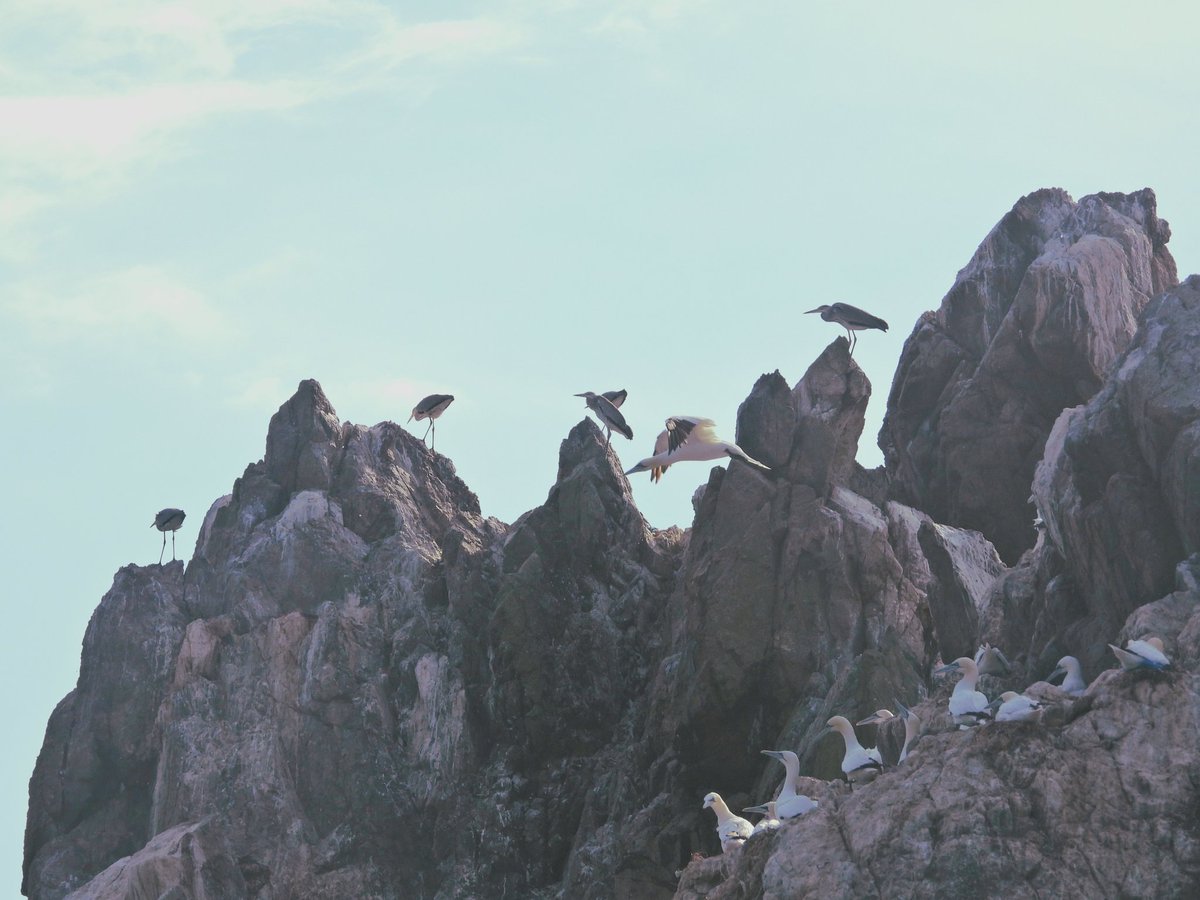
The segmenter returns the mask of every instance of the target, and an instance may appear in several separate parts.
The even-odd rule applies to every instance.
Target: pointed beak
[[[911,714],[911,710],[908,708],[897,699],[896,698],[895,703],[901,717],[907,719]]]
[[[950,672],[958,671],[960,667],[957,661],[949,664],[945,665],[934,671],[934,675],[942,674]]]
[[[1066,671],[1063,667],[1058,667],[1052,672],[1048,675],[1046,680],[1050,681],[1061,676],[1066,676]]]
[[[742,812],[755,813],[765,815],[769,814],[765,803],[760,805],[744,808],[743,808]]]
[[[639,464],[625,471],[624,473],[626,476],[644,471],[639,462]]]
[[[806,311],[804,314],[820,313],[820,308],[817,308]]]
[[[778,760],[782,760],[783,756],[781,751],[771,750],[764,750],[760,751],[763,755],[766,755]]]
[[[876,714],[871,714],[871,715],[855,723],[856,726],[860,726],[879,723],[884,720]]]
[[[573,395],[573,396],[580,397],[584,397],[587,395],[584,393],[578,393]]]

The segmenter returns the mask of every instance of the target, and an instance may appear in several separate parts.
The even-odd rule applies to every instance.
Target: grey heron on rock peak
[[[590,391],[574,395],[584,398],[587,406],[597,417],[606,428],[606,448],[611,439],[611,434],[614,430],[631,440],[633,436],[633,431],[619,411],[618,406],[623,403],[627,393],[623,390],[598,395]],[[618,398],[617,402],[611,399],[610,395]]]
[[[885,332],[889,329],[887,322],[861,309],[847,303],[838,302],[831,304],[823,305],[808,311],[804,314],[819,313],[823,321],[838,323],[847,331],[847,338],[850,345],[850,354],[853,354],[857,339],[853,332],[868,329],[877,329]]]
[[[666,427],[657,438],[652,456],[642,460],[624,473],[628,475],[650,470],[652,481],[658,482],[669,466],[681,461],[706,461],[728,457],[738,459],[762,470],[771,471],[769,467],[751,457],[736,444],[720,440],[715,431],[715,422],[711,419],[689,416],[674,416],[666,420]]]
[[[432,437],[430,443],[431,449],[435,448],[436,434],[435,422],[455,398],[451,395],[433,394],[425,397],[414,407],[408,421],[411,422],[414,418],[418,421],[428,418],[430,422],[426,432],[422,437],[423,443],[432,430]]]
[[[171,531],[172,540],[173,562],[175,558],[175,533],[182,525],[186,515],[183,510],[175,508],[164,508],[157,513],[151,525],[163,533],[163,542],[160,557],[159,565],[162,566],[162,558],[165,553],[166,532]]]

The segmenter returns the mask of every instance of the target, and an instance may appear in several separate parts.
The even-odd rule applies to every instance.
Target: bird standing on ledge
[[[847,303],[838,302],[833,304],[823,305],[808,311],[804,314],[819,313],[824,321],[835,322],[847,330],[847,337],[850,344],[850,355],[853,355],[857,339],[853,332],[868,329],[876,329],[887,332],[888,328],[887,322],[865,311]]]
[[[623,390],[598,395],[590,391],[574,395],[584,398],[587,406],[597,417],[606,428],[606,448],[611,440],[611,431],[616,431],[632,441],[633,431],[617,408],[623,403],[627,393]]]
[[[435,449],[436,433],[435,422],[455,398],[451,395],[432,394],[422,399],[413,409],[408,421],[411,422],[414,418],[418,421],[428,418],[430,423],[425,434],[422,438],[423,443],[432,430],[432,437],[430,443],[431,449]]]
[[[173,562],[175,558],[175,533],[183,524],[185,517],[185,511],[175,508],[164,508],[157,513],[151,527],[156,527],[163,535],[163,542],[159,564],[162,565],[162,558],[165,552],[166,532],[171,531],[172,542]]]

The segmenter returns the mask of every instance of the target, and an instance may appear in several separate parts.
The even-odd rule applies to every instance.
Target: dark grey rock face
[[[1175,264],[1166,246],[1171,231],[1156,215],[1156,198],[1149,189],[1130,194],[1096,194],[1075,203],[1064,191],[1042,190],[1021,199],[988,235],[944,299],[938,312],[924,315],[906,343],[888,401],[888,410],[880,437],[895,498],[922,509],[938,521],[981,531],[1011,564],[1034,543],[1027,490],[1053,424],[1062,410],[1083,403],[1099,390],[1108,369],[1132,339],[1138,315],[1150,298],[1176,283]]]

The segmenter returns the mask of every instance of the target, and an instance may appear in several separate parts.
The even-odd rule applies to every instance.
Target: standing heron
[[[653,481],[657,482],[669,466],[678,462],[715,460],[726,456],[738,459],[758,468],[769,471],[769,467],[752,458],[736,444],[723,441],[715,433],[715,422],[711,419],[688,416],[674,416],[666,420],[666,428],[657,438],[652,456],[642,460],[624,474],[628,475],[649,470]]]
[[[887,322],[865,311],[847,303],[838,302],[833,304],[823,305],[808,311],[804,314],[819,313],[822,319],[827,322],[835,322],[847,330],[847,338],[850,343],[850,354],[852,355],[858,338],[852,333],[860,330],[877,329],[885,332],[889,329]]]
[[[185,511],[175,508],[164,508],[157,513],[151,525],[163,533],[163,542],[159,564],[162,565],[162,558],[165,553],[166,532],[171,531],[173,562],[175,558],[175,533],[183,524],[185,517]]]
[[[435,449],[436,435],[435,422],[455,398],[451,395],[433,394],[422,399],[413,409],[408,421],[411,422],[414,418],[418,421],[428,418],[430,422],[426,432],[422,438],[423,443],[432,430],[430,445],[431,449]]]
[[[584,398],[587,406],[597,417],[606,428],[606,448],[611,440],[611,434],[614,430],[632,441],[633,431],[617,408],[623,403],[627,392],[623,390],[598,395],[590,391],[574,395]]]

